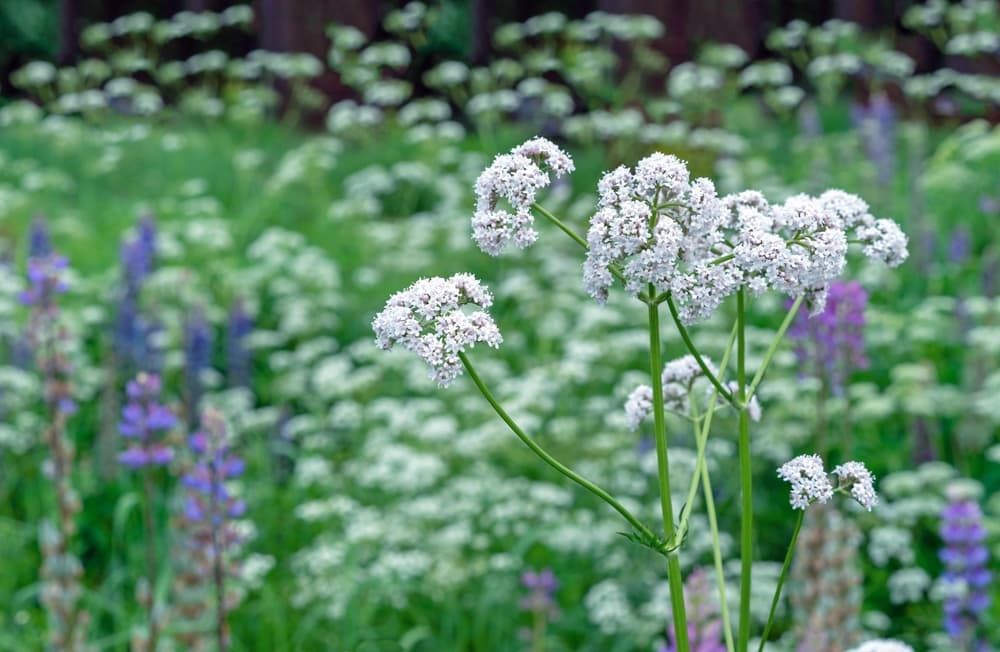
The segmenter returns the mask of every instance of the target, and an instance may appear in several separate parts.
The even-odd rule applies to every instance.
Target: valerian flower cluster
[[[492,305],[493,299],[488,289],[470,274],[456,274],[448,278],[435,277],[419,280],[408,288],[392,296],[373,322],[378,348],[389,349],[397,343],[414,352],[431,367],[430,377],[444,387],[453,382],[462,369],[459,354],[479,341],[496,348],[503,340],[493,318],[484,311]],[[468,312],[462,308],[472,304],[482,309]]]
[[[530,212],[538,191],[550,184],[549,170],[559,177],[574,171],[574,163],[568,155],[546,138],[534,138],[515,148],[508,154],[498,155],[490,166],[478,178],[475,185],[477,199],[476,210],[472,220],[473,238],[479,247],[488,254],[495,256],[511,243],[522,249],[534,243],[538,235],[533,226],[534,220]],[[501,198],[509,204],[510,211],[500,207]]]
[[[836,486],[825,469],[823,461],[818,455],[800,455],[779,467],[777,475],[790,484],[790,502],[793,508],[804,510],[813,502],[826,503],[831,499],[836,491],[848,494],[870,512],[879,501],[874,488],[874,477],[862,462],[852,461],[839,465],[833,469],[832,474],[837,480]]]
[[[823,309],[829,284],[844,270],[850,235],[863,246],[864,254],[895,267],[907,258],[906,237],[893,220],[873,218],[863,200],[840,190],[830,190],[817,197],[801,194],[790,197],[783,204],[771,204],[758,191],[747,191],[719,198],[712,182],[704,178],[691,180],[686,164],[673,156],[657,153],[641,160],[633,171],[623,166],[606,174],[598,185],[600,199],[587,236],[589,251],[584,267],[584,283],[590,296],[603,303],[613,282],[613,268],[621,268],[627,293],[637,295],[650,284],[659,293],[669,292],[677,301],[682,320],[688,323],[704,319],[727,297],[743,286],[757,294],[771,289],[795,296],[806,296],[814,312]]]

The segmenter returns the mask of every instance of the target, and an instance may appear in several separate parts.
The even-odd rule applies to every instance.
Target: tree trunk
[[[57,58],[60,65],[66,65],[75,61],[79,53],[79,41],[78,37],[80,24],[80,15],[79,0],[60,0],[58,9],[59,15],[59,46]]]
[[[334,23],[354,26],[370,37],[374,35],[378,26],[377,2],[366,0],[353,1],[343,0],[260,0],[256,3],[259,43],[263,49],[279,52],[307,52],[326,62],[330,42],[326,34],[327,27]],[[336,75],[324,66],[324,73],[314,81],[314,86],[335,101],[353,95],[352,91],[341,83]]]

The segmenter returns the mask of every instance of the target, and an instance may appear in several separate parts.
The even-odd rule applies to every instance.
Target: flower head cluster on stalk
[[[431,367],[430,377],[443,387],[450,385],[462,370],[459,354],[480,341],[496,349],[502,341],[502,337],[493,319],[485,310],[492,306],[493,298],[488,289],[471,274],[456,274],[448,278],[437,277],[420,279],[408,288],[392,296],[373,322],[377,347],[387,350],[397,343],[415,353]],[[466,311],[465,306],[478,306],[481,310]]]
[[[639,161],[634,169],[622,166],[605,174],[598,184],[599,200],[585,239],[535,202],[538,191],[551,183],[550,172],[560,176],[573,170],[572,160],[548,140],[536,138],[495,159],[476,181],[477,206],[472,222],[474,240],[484,252],[497,256],[510,243],[523,249],[537,240],[532,209],[552,222],[587,251],[582,273],[585,289],[598,303],[606,302],[615,280],[648,305],[652,385],[637,387],[624,406],[629,426],[634,430],[655,410],[658,474],[664,530],[669,540],[686,529],[686,514],[676,532],[673,526],[668,453],[661,407],[689,416],[696,382],[702,377],[740,413],[739,456],[742,495],[739,648],[746,650],[749,644],[753,526],[749,421],[761,417],[754,393],[794,315],[787,315],[755,376],[748,382],[746,371],[746,291],[755,295],[772,290],[795,297],[793,311],[804,301],[816,312],[824,310],[831,283],[844,271],[849,244],[860,244],[865,255],[895,267],[907,258],[907,239],[894,221],[872,217],[864,200],[840,190],[829,190],[818,196],[795,195],[776,205],[753,189],[720,198],[710,179],[691,179],[686,163],[675,157],[657,152]],[[422,279],[391,297],[372,323],[378,348],[389,349],[399,342],[431,366],[430,376],[444,387],[454,381],[465,365],[478,388],[511,431],[546,463],[611,506],[636,529],[626,536],[667,555],[677,649],[691,649],[687,618],[677,548],[665,543],[613,496],[557,460],[521,429],[483,384],[463,352],[480,341],[496,348],[502,342],[498,328],[486,310],[493,304],[489,292],[470,274],[457,274],[449,278]],[[791,484],[791,506],[804,511],[813,502],[827,503],[836,492],[849,495],[870,512],[877,502],[873,475],[859,462],[844,463],[828,474],[820,457],[803,455],[778,468],[778,475]],[[736,343],[737,381],[722,381],[718,370],[698,352],[684,325],[706,318],[735,293],[737,316],[730,348]],[[690,354],[661,366],[658,304],[666,302]],[[762,640],[766,642],[802,521],[800,516],[775,594]],[[690,493],[693,499],[700,483],[696,473]],[[719,574],[718,532],[713,532]],[[708,649],[718,648],[713,629]],[[707,436],[708,418],[698,438]],[[703,481],[709,497],[707,470]]]
[[[691,180],[686,164],[674,156],[657,153],[641,160],[633,170],[623,166],[605,174],[598,186],[600,198],[587,235],[588,253],[584,268],[584,284],[589,294],[600,303],[606,301],[614,279],[613,268],[621,268],[627,293],[636,296],[650,284],[659,294],[668,292],[676,299],[682,321],[689,323],[706,318],[730,295],[743,286],[757,294],[770,290],[807,298],[813,311],[823,310],[829,285],[844,269],[850,235],[863,246],[864,254],[894,267],[907,258],[906,237],[893,220],[873,218],[864,200],[839,190],[830,190],[817,197],[798,194],[779,204],[771,204],[758,191],[747,191],[719,198],[713,183],[705,178]]]
[[[566,153],[547,139],[538,137],[524,143],[507,154],[498,155],[493,162],[478,178],[475,185],[477,200],[475,213],[472,219],[472,236],[481,250],[496,257],[510,244],[524,248],[534,243],[537,238],[531,211],[537,192],[551,183],[550,171],[559,177],[574,171],[574,163]],[[500,206],[503,199],[509,206],[509,210]]]
[[[814,502],[827,503],[837,491],[849,495],[870,512],[879,501],[874,488],[874,477],[863,463],[855,461],[847,462],[836,467],[828,474],[819,455],[800,455],[779,467],[777,475],[791,485],[790,502],[793,508],[804,510]],[[831,474],[837,479],[836,485],[831,478]]]

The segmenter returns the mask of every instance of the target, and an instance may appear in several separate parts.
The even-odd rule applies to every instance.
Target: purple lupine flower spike
[[[28,236],[28,258],[45,258],[52,254],[53,250],[51,235],[47,224],[43,216],[39,215],[32,220]]]
[[[237,387],[247,387],[251,386],[252,356],[245,339],[252,333],[254,325],[243,300],[238,298],[231,308],[227,325],[226,340],[227,375],[230,386]]]
[[[560,611],[554,595],[560,584],[551,569],[546,568],[539,571],[531,570],[524,571],[521,576],[521,585],[529,591],[520,601],[520,609],[530,615],[532,620],[532,627],[520,630],[520,636],[522,640],[531,642],[531,650],[543,650],[546,630],[549,623],[559,619]]]
[[[971,251],[971,235],[968,227],[962,225],[953,230],[948,243],[948,258],[951,263],[958,265],[965,263],[969,256]]]
[[[135,235],[121,246],[122,284],[114,329],[114,346],[118,359],[125,364],[128,371],[141,371],[154,372],[160,368],[160,356],[154,341],[154,337],[159,328],[155,321],[142,314],[140,307],[141,291],[144,283],[154,268],[156,252],[156,226],[152,216],[147,215],[140,220]]]
[[[790,337],[798,341],[796,353],[803,368],[820,376],[836,394],[841,392],[851,370],[867,368],[869,363],[866,355],[863,331],[868,297],[865,291],[857,282],[836,282],[831,284],[826,307],[822,312],[811,317],[804,312],[799,312],[789,332]]]
[[[56,300],[57,296],[67,291],[68,287],[63,275],[68,266],[68,260],[64,257],[53,253],[40,257],[29,258],[27,265],[27,275],[29,282],[29,288],[22,292],[20,298],[22,304],[32,307],[39,311],[53,312],[57,311]]]
[[[31,308],[26,338],[26,342],[35,357],[36,363],[45,380],[46,399],[53,408],[65,414],[72,414],[76,408],[71,396],[69,379],[72,369],[63,345],[69,336],[59,319],[58,296],[66,292],[69,287],[63,276],[68,268],[68,259],[55,253],[50,253],[40,258],[30,258],[27,263],[28,289],[22,292],[20,298],[22,304]]]
[[[159,376],[152,374],[141,373],[127,384],[128,402],[122,410],[122,417],[119,427],[121,434],[131,442],[128,448],[118,456],[119,462],[133,470],[149,466],[166,466],[173,458],[173,451],[163,440],[164,435],[177,425],[177,420],[171,410],[159,402],[162,386]]]
[[[963,485],[957,483],[947,488],[948,502],[941,514],[940,535],[944,545],[938,555],[946,568],[940,580],[949,590],[943,604],[945,630],[958,649],[977,651],[992,650],[982,636],[984,614],[988,611],[992,600],[989,591],[993,576],[989,568],[989,551],[985,544],[986,535],[981,508],[973,497],[974,493],[967,490]]]
[[[1000,255],[995,253],[984,262],[981,274],[981,282],[982,292],[984,296],[992,298],[997,295],[998,281],[1000,278]]]
[[[861,134],[869,160],[874,164],[879,182],[884,185],[890,182],[895,169],[896,149],[895,129],[897,120],[896,111],[890,99],[882,92],[871,97],[868,105],[855,105],[851,111],[851,117],[855,127]]]
[[[196,420],[203,392],[202,372],[211,366],[213,343],[213,336],[212,329],[206,318],[204,310],[201,306],[196,306],[191,312],[184,329],[184,363],[185,407],[188,418],[193,424]]]
[[[56,515],[41,522],[39,541],[43,558],[39,599],[47,612],[50,634],[47,647],[60,650],[76,649],[81,645],[89,620],[89,614],[80,606],[82,563],[72,552],[72,540],[76,533],[76,516],[81,510],[80,499],[72,483],[72,471],[75,454],[73,442],[67,435],[67,418],[76,411],[72,397],[72,366],[66,351],[71,335],[60,320],[58,297],[68,289],[64,276],[69,261],[51,250],[51,243],[33,230],[30,257],[27,264],[29,287],[20,297],[22,303],[30,308],[29,322],[24,341],[44,382],[44,396],[48,411],[48,426],[42,431],[49,455],[44,474],[53,487],[56,498]]]
[[[521,584],[531,592],[521,601],[521,608],[528,611],[546,610],[551,614],[556,609],[553,596],[559,584],[551,569],[547,568],[537,572],[530,570],[524,572],[521,577]]]
[[[217,647],[224,651],[228,646],[227,615],[237,603],[237,596],[227,592],[226,582],[238,573],[236,556],[244,538],[235,522],[246,514],[246,503],[232,492],[230,482],[244,473],[244,462],[229,449],[227,424],[220,413],[206,408],[201,419],[201,428],[189,437],[189,446],[195,462],[181,480],[186,492],[182,515],[181,528],[186,533],[189,556],[186,583],[192,584],[200,582],[214,587],[215,596]]]

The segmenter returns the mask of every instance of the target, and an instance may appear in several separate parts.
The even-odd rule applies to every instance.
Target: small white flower
[[[853,648],[848,652],[914,652],[913,648],[906,644],[900,641],[892,639],[875,639],[864,643],[857,647]]]
[[[865,243],[863,250],[866,256],[880,260],[890,267],[896,267],[906,260],[908,255],[907,246],[907,238],[896,223],[887,219],[877,219],[871,226],[867,226],[857,229],[857,238]]]
[[[858,196],[836,189],[826,191],[819,196],[819,200],[825,209],[831,213],[838,221],[841,229],[851,229],[872,224],[874,219],[869,212],[869,205]]]
[[[625,291],[634,296],[651,283],[660,292],[671,290],[676,297],[683,313],[703,314],[714,309],[725,295],[736,289],[740,279],[732,274],[733,265],[706,266],[705,262],[717,257],[711,250],[723,237],[720,228],[725,215],[712,183],[707,179],[690,180],[686,164],[673,156],[656,153],[639,161],[634,172],[623,166],[605,174],[598,186],[600,199],[587,234],[588,254],[584,266],[584,283],[589,294],[600,303],[605,303],[612,281],[611,266],[620,266],[626,283]]]
[[[687,355],[669,362],[664,367],[661,377],[663,388],[665,408],[685,415],[689,410],[689,403],[688,398],[695,380],[703,376],[703,372],[693,355]],[[706,365],[715,375],[716,371],[711,362],[706,360]]]
[[[870,512],[878,502],[878,497],[874,488],[874,477],[862,462],[850,461],[836,467],[832,473],[838,477],[838,488],[847,491],[864,507]]]
[[[551,142],[543,138],[535,138],[515,148],[508,154],[498,155],[490,166],[480,174],[475,185],[477,204],[472,220],[473,238],[482,251],[496,257],[509,243],[523,249],[534,243],[537,238],[531,209],[538,191],[551,183],[550,175],[544,170],[549,169],[559,177],[572,171],[574,167],[571,158]],[[506,200],[510,210],[498,207],[501,199]]]
[[[762,418],[762,409],[756,395],[751,397],[747,407],[748,416],[752,421],[757,422]],[[738,395],[738,390],[739,384],[735,381],[730,381],[725,385],[735,399]]]
[[[665,409],[687,416],[690,411],[689,397],[695,381],[704,376],[704,372],[693,355],[687,355],[667,363],[664,367],[661,376]],[[625,404],[628,428],[635,431],[653,410],[653,389],[648,385],[640,385],[631,394]],[[755,400],[750,403],[751,418],[760,419],[760,407]],[[705,360],[706,365],[713,374],[717,376],[717,371],[711,361]],[[730,387],[736,387],[733,382]]]
[[[627,400],[625,406],[628,428],[633,431],[637,430],[640,425],[652,411],[653,407],[653,401],[652,388],[648,385],[639,385],[631,394]]]
[[[834,490],[833,486],[824,468],[822,459],[817,455],[801,455],[780,466],[777,472],[778,476],[791,484],[790,502],[793,508],[805,510],[812,502],[826,503],[832,498]]]
[[[397,343],[414,352],[431,367],[430,377],[446,388],[460,373],[462,365],[458,354],[480,341],[496,349],[502,341],[502,337],[492,317],[483,310],[469,312],[463,309],[466,305],[474,305],[487,310],[492,304],[492,297],[487,288],[470,274],[456,274],[447,279],[439,277],[418,280],[408,288],[392,296],[373,322],[377,347],[387,350]]]
[[[559,177],[574,171],[575,167],[573,162],[569,155],[549,140],[541,137],[536,137],[514,148],[511,153],[527,157],[537,164],[546,166],[550,169]]]

